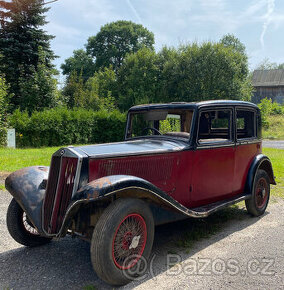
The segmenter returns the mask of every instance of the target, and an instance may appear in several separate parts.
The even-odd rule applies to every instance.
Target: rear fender
[[[269,176],[270,184],[272,184],[276,185],[275,179],[272,166],[270,159],[266,156],[262,154],[260,154],[256,156],[251,165],[248,174],[246,184],[245,192],[249,194],[252,193],[253,189],[254,180],[257,172],[260,169],[265,170]]]
[[[48,177],[49,167],[41,166],[33,166],[18,170],[12,173],[6,178],[5,183],[6,188],[15,199],[22,208],[34,226],[41,235],[45,235],[42,229],[42,206],[45,193],[46,182]]]

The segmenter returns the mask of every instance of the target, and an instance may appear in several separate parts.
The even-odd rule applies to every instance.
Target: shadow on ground
[[[76,239],[67,237],[59,241],[53,241],[49,244],[38,248],[30,248],[20,247],[16,249],[0,253],[0,288],[15,289],[61,289],[65,288],[72,289],[106,289],[110,287],[99,279],[93,271],[90,260],[89,247],[89,243]],[[156,228],[155,239],[152,253],[152,266],[151,273],[147,272],[143,280],[131,282],[124,288],[132,288],[154,277],[167,270],[166,260],[169,253],[179,253],[183,261],[197,252],[219,241],[232,233],[243,229],[251,225],[259,220],[259,218],[251,218],[244,209],[240,209],[236,207],[228,208],[205,219],[198,220],[194,219],[190,219],[161,226]]]

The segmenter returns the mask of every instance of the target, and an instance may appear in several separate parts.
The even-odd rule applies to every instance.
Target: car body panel
[[[49,167],[43,166],[33,166],[18,170],[12,173],[6,178],[5,183],[5,187],[11,194],[26,213],[32,223],[40,234],[43,234],[42,225],[42,206],[45,194],[45,190],[47,178],[48,177]]]
[[[214,148],[207,148],[196,150],[194,154],[192,181],[192,189],[191,196],[192,206],[200,206],[207,203],[215,202],[221,199],[227,198],[232,196],[235,158],[235,146],[228,146],[230,147]]]
[[[88,157],[93,158],[103,158],[124,156],[139,155],[173,152],[182,150],[189,145],[182,141],[159,139],[143,138],[143,139],[105,144],[92,145],[76,147],[73,149],[78,152],[84,152]]]
[[[234,181],[233,184],[233,192],[234,194],[238,194],[244,191],[245,186],[247,178],[247,175],[253,161],[256,157],[258,155],[262,152],[261,151],[260,145],[262,141],[258,140],[254,143],[246,144],[244,143],[237,146],[236,145],[235,156]]]

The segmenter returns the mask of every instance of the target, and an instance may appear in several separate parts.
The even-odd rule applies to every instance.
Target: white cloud
[[[60,0],[50,5],[51,9],[48,13],[48,18],[50,22],[46,27],[49,32],[57,37],[51,42],[55,53],[63,57],[56,62],[61,62],[72,54],[72,50],[84,47],[88,37],[97,33],[102,25],[117,20],[131,20],[142,24],[154,33],[158,50],[162,45],[177,46],[181,43],[185,43],[193,41],[215,40],[227,33],[235,33],[246,45],[253,58],[257,55],[259,58],[267,52],[270,57],[272,43],[276,53],[282,56],[275,47],[283,48],[283,41],[280,37],[275,39],[276,29],[279,36],[284,23],[284,0],[277,1],[273,0],[177,0],[173,1],[167,0],[85,0],[81,1],[75,0]],[[257,54],[254,50],[260,50]],[[269,38],[269,42],[265,42]]]
[[[267,0],[267,11],[264,17],[265,20],[264,21],[262,28],[262,32],[260,38],[260,40],[262,48],[264,48],[264,38],[267,31],[267,29],[273,18],[273,14],[275,6],[275,1],[273,0]]]
[[[127,3],[137,19],[140,24],[142,24],[142,21],[140,16],[136,9],[133,5],[130,0],[126,0]]]

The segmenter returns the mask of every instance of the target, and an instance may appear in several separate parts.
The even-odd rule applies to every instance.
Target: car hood
[[[73,150],[82,155],[87,155],[88,157],[95,158],[109,157],[124,156],[137,155],[157,153],[162,153],[180,151],[187,147],[187,143],[180,141],[161,140],[155,139],[156,140],[150,139],[143,139],[127,141],[122,142],[112,143],[74,147]]]

